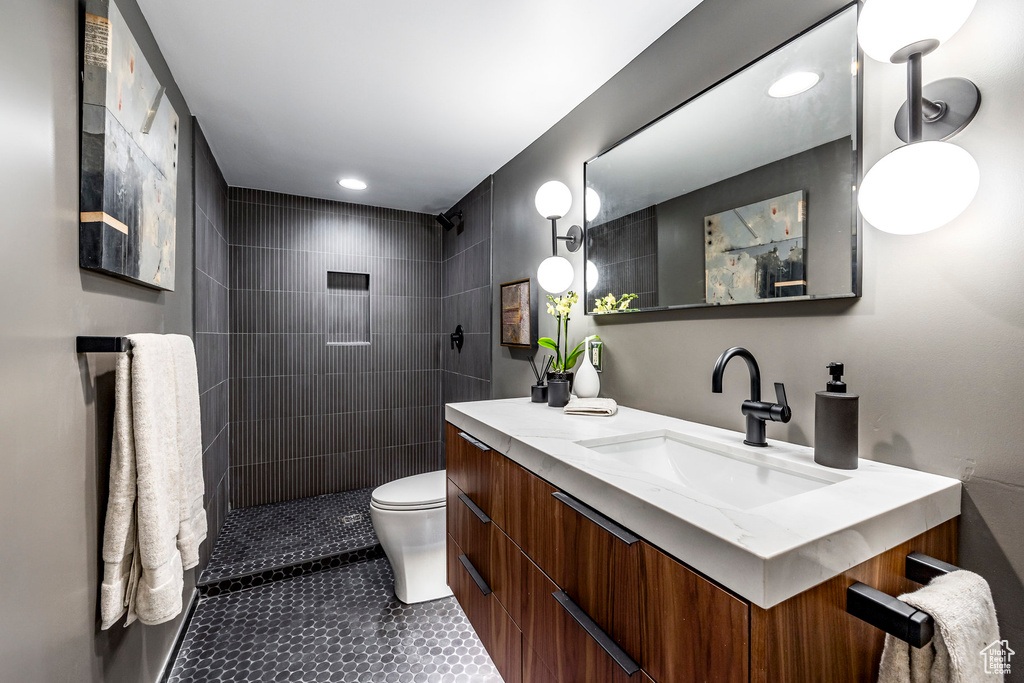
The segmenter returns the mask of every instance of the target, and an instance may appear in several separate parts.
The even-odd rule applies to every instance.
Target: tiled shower
[[[204,410],[226,426],[221,436],[228,464],[223,490],[233,509],[371,487],[397,478],[443,468],[442,425],[444,401],[484,399],[490,395],[491,182],[489,178],[455,205],[464,213],[453,230],[445,232],[432,215],[227,186],[204,140],[196,144],[196,156],[210,159],[209,168],[197,169],[197,203],[225,194],[210,222],[197,218],[197,322],[201,383],[218,389],[204,398]],[[449,349],[448,337],[455,324],[463,324],[467,339],[461,353]],[[202,362],[202,345],[210,347],[211,361]]]

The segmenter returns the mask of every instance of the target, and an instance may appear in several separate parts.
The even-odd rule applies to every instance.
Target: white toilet
[[[371,519],[376,533],[393,569],[395,594],[400,601],[409,604],[434,600],[453,595],[446,582],[446,471],[441,470],[395,480],[377,488],[372,492],[370,510]]]

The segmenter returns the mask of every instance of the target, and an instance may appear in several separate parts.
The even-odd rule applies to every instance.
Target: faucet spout
[[[725,369],[730,360],[738,355],[746,362],[750,376],[750,401],[760,401],[761,395],[761,381],[759,367],[754,357],[747,349],[740,347],[732,347],[721,354],[715,365],[712,378],[712,393],[722,393],[722,381]]]

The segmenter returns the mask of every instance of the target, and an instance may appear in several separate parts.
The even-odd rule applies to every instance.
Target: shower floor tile
[[[393,575],[386,559],[376,559],[199,601],[167,683],[190,683],[222,681],[285,681],[296,683],[328,681],[422,683],[496,683],[502,680],[454,597],[416,605],[404,605],[393,596]]]
[[[240,509],[229,512],[208,564],[198,581],[201,586],[214,584],[230,577],[246,576],[299,565],[330,556],[351,555],[354,560],[372,556],[375,548],[379,557],[378,541],[373,529],[369,511],[371,488],[357,490]]]

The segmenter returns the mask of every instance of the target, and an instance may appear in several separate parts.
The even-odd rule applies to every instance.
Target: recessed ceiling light
[[[821,78],[816,72],[795,72],[780,78],[771,85],[768,91],[769,96],[776,98],[784,98],[793,96],[809,90],[817,84]]]
[[[364,190],[367,188],[367,184],[361,180],[353,178],[343,178],[338,181],[339,185],[347,189],[354,190]]]

